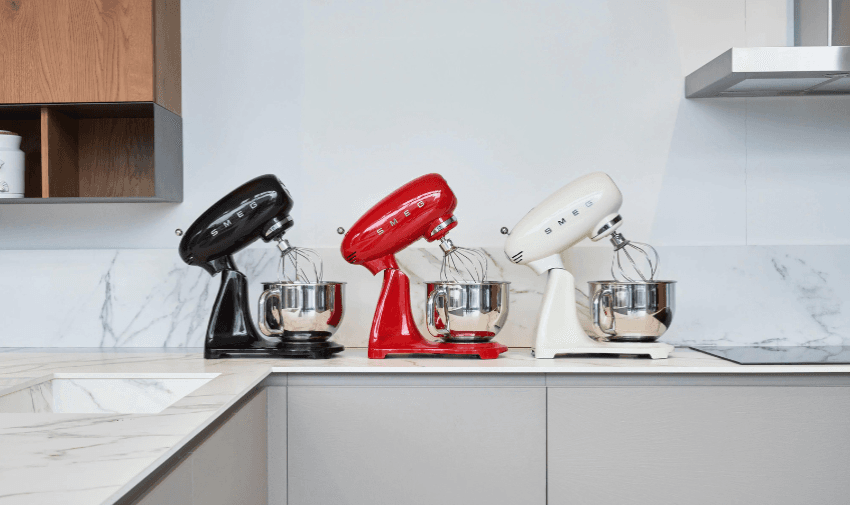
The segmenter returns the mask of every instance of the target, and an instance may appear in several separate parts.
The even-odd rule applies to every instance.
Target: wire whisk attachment
[[[612,279],[622,282],[648,282],[654,280],[660,260],[657,252],[650,244],[629,241],[621,234],[615,231],[610,235],[610,240],[614,247],[611,268]]]
[[[458,247],[454,245],[450,239],[442,238],[440,242],[440,246],[444,254],[440,274],[440,278],[442,282],[473,282],[480,283],[486,281],[488,264],[486,255],[481,250]]]
[[[278,243],[278,247],[281,251],[281,255],[278,267],[278,281],[282,283],[300,283],[304,284],[321,283],[323,276],[323,262],[320,256],[313,249],[296,247],[291,246],[287,240],[281,239]]]

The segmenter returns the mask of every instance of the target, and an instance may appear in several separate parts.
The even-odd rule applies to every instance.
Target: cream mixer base
[[[667,358],[673,349],[672,345],[657,342],[637,343],[600,342],[589,337],[580,325],[575,308],[575,283],[573,275],[563,268],[553,268],[548,271],[548,277],[544,294],[537,321],[532,352],[535,358],[545,359],[553,358],[558,354],[613,354],[646,355],[653,359]]]

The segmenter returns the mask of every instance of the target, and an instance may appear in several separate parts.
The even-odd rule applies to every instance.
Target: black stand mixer
[[[198,218],[187,230],[179,246],[179,254],[187,264],[201,267],[212,275],[222,273],[222,282],[212,310],[205,338],[205,358],[246,357],[326,358],[344,349],[342,345],[322,339],[289,340],[285,337],[265,337],[255,327],[250,316],[247,278],[236,266],[232,256],[261,237],[264,242],[282,241],[285,231],[293,226],[293,221],[289,214],[293,206],[293,200],[285,186],[273,175],[263,175],[245,183],[218,201]]]

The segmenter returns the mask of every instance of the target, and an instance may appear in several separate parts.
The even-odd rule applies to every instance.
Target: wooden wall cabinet
[[[182,152],[180,18],[180,0],[8,0],[0,6],[0,129],[20,133],[27,167],[26,199],[0,199],[1,203],[153,202],[182,202]]]

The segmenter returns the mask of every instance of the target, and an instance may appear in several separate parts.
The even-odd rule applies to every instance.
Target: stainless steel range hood
[[[807,95],[850,95],[850,0],[794,0],[794,47],[759,47],[730,49],[686,77],[685,90],[687,98],[724,97],[796,96]]]

